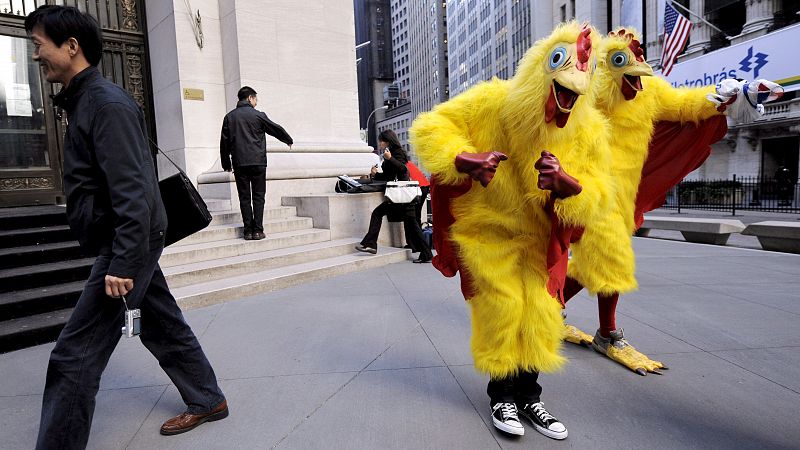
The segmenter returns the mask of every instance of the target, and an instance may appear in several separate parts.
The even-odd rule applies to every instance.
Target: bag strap
[[[152,139],[148,137],[148,141],[157,149],[158,153],[159,153],[163,156],[184,176],[188,178],[188,175],[165,153]]]

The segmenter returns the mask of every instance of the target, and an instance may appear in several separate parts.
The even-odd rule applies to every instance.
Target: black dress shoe
[[[266,235],[262,232],[254,232],[252,238],[254,240],[261,240],[265,239]]]
[[[377,253],[377,249],[367,246],[360,244],[356,244],[354,248],[358,251],[372,254],[376,254]]]
[[[243,237],[245,241],[246,240],[252,240],[253,238],[253,234],[249,232],[245,232]]]
[[[414,263],[430,263],[431,261],[431,259],[428,259],[418,258],[411,261]]]

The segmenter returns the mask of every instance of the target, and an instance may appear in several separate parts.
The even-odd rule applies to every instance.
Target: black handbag
[[[212,222],[212,216],[208,209],[206,204],[184,171],[173,162],[156,144],[151,141],[158,151],[177,169],[178,173],[159,181],[159,189],[166,213],[168,222],[165,239],[165,246],[170,245],[195,233],[207,227]]]

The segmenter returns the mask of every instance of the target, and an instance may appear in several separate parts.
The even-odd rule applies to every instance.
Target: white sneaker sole
[[[568,430],[565,429],[563,432],[555,432],[546,428],[540,426],[536,424],[534,424],[535,429],[540,433],[550,438],[557,440],[562,440],[568,438]]]
[[[496,428],[506,433],[514,435],[518,435],[520,436],[524,435],[524,431],[525,431],[523,427],[512,427],[498,420],[492,415],[493,424]]]

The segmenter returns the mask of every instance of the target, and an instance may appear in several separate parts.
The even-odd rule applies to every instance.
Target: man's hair
[[[248,86],[243,86],[238,92],[238,100],[241,101],[247,100],[250,96],[257,96],[257,95],[256,91],[252,88]]]
[[[102,56],[102,36],[100,28],[96,20],[89,15],[83,13],[75,7],[70,7],[54,5],[43,5],[28,15],[25,21],[25,29],[29,35],[35,26],[41,26],[44,32],[56,45],[60,46],[70,38],[76,38],[87,62],[93,66],[98,66]]]

